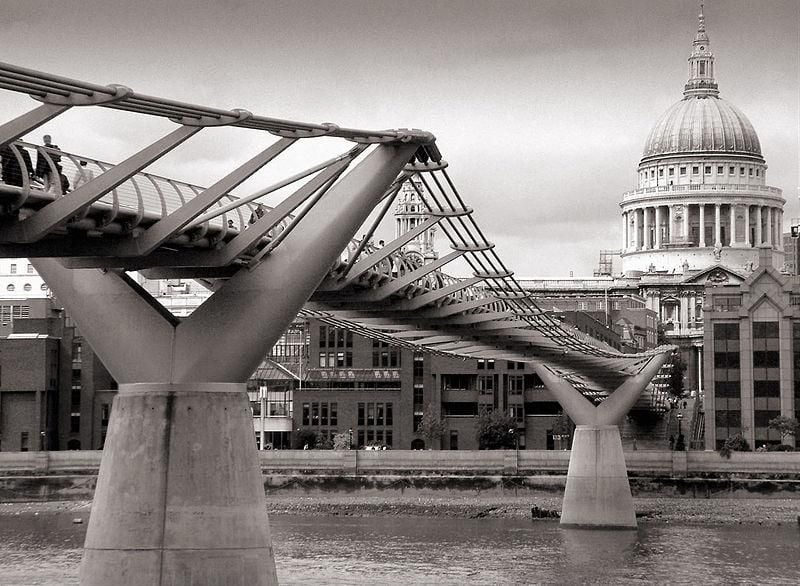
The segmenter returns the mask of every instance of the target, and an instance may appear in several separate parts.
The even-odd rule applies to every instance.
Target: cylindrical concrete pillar
[[[735,204],[731,203],[729,206],[730,212],[730,246],[733,247],[736,242],[736,223],[735,208]]]
[[[722,246],[721,231],[721,204],[717,203],[715,206],[715,247],[719,248]]]
[[[171,586],[199,584],[277,585],[277,581],[262,478],[254,438],[252,417],[244,384],[212,383],[172,384],[142,383],[122,385],[114,402],[88,528],[80,572],[82,586]]]
[[[745,231],[745,235],[744,233],[745,238],[744,242],[746,247],[750,247],[750,208],[749,204],[744,205],[745,210],[744,223]]]
[[[650,208],[646,206],[642,208],[643,214],[643,237],[642,248],[646,250],[651,248],[650,231]]]
[[[640,249],[639,225],[639,209],[633,209],[633,229],[634,233],[633,238],[633,247],[634,251]]]

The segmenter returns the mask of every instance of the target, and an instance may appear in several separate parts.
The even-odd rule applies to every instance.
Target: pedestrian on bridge
[[[20,166],[19,159],[10,145],[5,145],[0,151],[0,159],[2,162],[2,181],[8,185],[23,186],[23,170]],[[27,150],[17,144],[14,148],[18,151],[23,163],[25,176],[30,176],[33,169],[31,158]]]
[[[52,143],[52,137],[49,135],[43,135],[44,148],[37,149],[37,160],[34,175],[42,179],[44,186],[44,190],[48,191],[51,186],[56,183],[53,180],[53,170],[48,159],[49,158],[55,168],[55,177],[61,176],[62,168],[60,164],[61,156],[53,152],[59,150],[58,146]]]

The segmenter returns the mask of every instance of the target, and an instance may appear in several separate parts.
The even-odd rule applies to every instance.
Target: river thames
[[[610,531],[562,529],[556,521],[533,521],[522,519],[488,519],[271,515],[271,521],[278,574],[281,584],[534,584],[539,583],[584,584],[682,583],[727,584],[755,583],[800,584],[800,528],[796,525],[683,525],[659,522],[642,522],[638,531]],[[0,585],[77,586],[78,566],[89,512],[27,512],[0,515]]]

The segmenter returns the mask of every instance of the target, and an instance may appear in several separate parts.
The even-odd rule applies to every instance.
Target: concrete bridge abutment
[[[252,430],[252,419],[244,384],[200,383],[175,384],[141,383],[123,385],[115,398],[89,524],[80,574],[83,586],[167,586],[211,584],[244,586],[277,584],[263,485]]]

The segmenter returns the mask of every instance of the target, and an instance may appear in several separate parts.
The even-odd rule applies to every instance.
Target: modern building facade
[[[706,289],[704,342],[710,357],[705,362],[706,379],[705,406],[705,449],[720,449],[727,438],[740,434],[755,448],[781,442],[780,434],[768,427],[770,420],[780,416],[800,419],[800,277],[781,274],[771,265],[772,249],[766,246],[760,249],[762,254],[760,265],[743,282],[732,284],[709,284]],[[794,445],[795,438],[787,437],[784,442]]]

